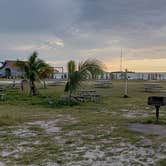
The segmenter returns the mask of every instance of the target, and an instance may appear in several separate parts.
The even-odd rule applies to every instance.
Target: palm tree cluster
[[[88,60],[81,62],[77,65],[76,66],[76,62],[72,60],[68,62],[67,66],[68,72],[68,78],[67,82],[65,86],[65,92],[69,92],[69,97],[71,98],[72,93],[77,90],[77,89],[81,84],[81,82],[87,79],[92,78],[92,79],[99,75],[103,73],[103,66],[100,61],[93,59],[88,59]],[[25,79],[27,79],[29,82],[30,90],[30,94],[34,96],[37,95],[37,88],[35,84],[36,80],[37,81],[43,80],[44,86],[45,87],[46,87],[45,80],[48,76],[54,72],[53,68],[48,64],[43,61],[44,60],[39,59],[36,52],[33,52],[33,53],[29,58],[27,61],[23,61],[17,60],[17,61],[16,65],[20,68],[21,68],[24,73]]]
[[[53,73],[53,69],[50,65],[46,63],[42,60],[37,57],[37,52],[33,52],[33,53],[29,58],[27,61],[19,61],[18,59],[16,65],[21,68],[24,73],[25,77],[25,79],[29,80],[30,90],[30,94],[34,96],[37,95],[37,89],[35,83],[35,81],[44,80],[46,79],[44,78],[47,78],[49,74]],[[45,85],[45,80],[44,83]]]
[[[81,81],[83,81],[89,78],[93,78],[98,75],[103,73],[103,67],[100,61],[93,59],[89,59],[87,60],[79,63],[77,67],[75,61],[72,60],[68,62],[67,66],[68,72],[68,80],[65,87],[65,92],[69,92],[69,97],[71,98],[72,93],[77,90],[77,88],[81,85]]]

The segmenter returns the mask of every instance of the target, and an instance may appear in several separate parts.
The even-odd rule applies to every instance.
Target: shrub
[[[56,106],[70,106],[79,105],[80,104],[76,99],[68,97],[69,96],[64,96],[62,97],[56,101]]]
[[[64,96],[56,99],[48,96],[48,98],[47,96],[45,100],[46,104],[47,104],[52,107],[57,107],[66,106],[70,106],[79,105],[80,104],[76,99],[68,97],[69,96]]]

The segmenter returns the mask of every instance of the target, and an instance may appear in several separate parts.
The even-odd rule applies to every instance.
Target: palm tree
[[[41,79],[46,78],[46,74],[50,68],[51,67],[42,60],[37,57],[37,52],[33,52],[31,56],[29,57],[28,61],[20,61],[18,60],[16,64],[16,65],[22,69],[25,74],[25,78],[29,80],[30,90],[30,94],[34,95],[33,96],[37,95],[37,89],[35,83],[35,81],[37,81]]]
[[[43,87],[46,88],[46,83],[45,79],[49,77],[49,75],[54,73],[54,69],[47,64],[45,64],[46,66],[39,72],[39,76],[40,80],[43,80]]]
[[[98,75],[102,73],[103,72],[102,65],[98,60],[90,59],[87,60],[83,62],[80,62],[77,68],[75,61],[72,60],[68,62],[67,66],[68,72],[68,80],[65,87],[65,92],[69,92],[69,98],[71,98],[72,93],[77,90],[77,89],[81,84],[82,81],[92,77],[95,75]]]

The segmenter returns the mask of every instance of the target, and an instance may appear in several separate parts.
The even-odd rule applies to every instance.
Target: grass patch
[[[17,158],[13,156],[3,157],[1,155],[0,159],[9,165],[14,163],[16,165],[45,165],[42,163],[47,163],[51,161],[63,165],[67,164],[69,162],[77,160],[83,160],[84,158],[85,151],[77,151],[77,147],[93,148],[97,145],[102,146],[103,151],[112,146],[118,147],[120,142],[128,142],[133,145],[135,145],[142,139],[146,138],[151,140],[153,145],[159,145],[152,148],[157,148],[164,142],[164,138],[159,139],[159,136],[146,136],[143,134],[137,132],[133,132],[128,129],[128,123],[155,123],[155,114],[152,112],[155,108],[147,106],[147,97],[153,95],[163,95],[159,93],[145,93],[143,90],[143,81],[129,81],[128,88],[130,98],[123,98],[124,86],[122,81],[113,81],[113,87],[109,88],[96,88],[96,91],[101,95],[100,101],[96,103],[90,102],[84,102],[79,105],[73,105],[72,107],[67,104],[61,103],[58,104],[60,96],[64,96],[64,86],[60,86],[56,87],[50,86],[46,89],[40,89],[40,95],[33,97],[23,94],[17,89],[6,91],[7,97],[7,101],[0,101],[0,151],[6,148],[5,145],[15,148],[13,141],[17,144],[22,141],[26,141],[29,143],[23,147],[32,147],[32,152],[21,152]],[[33,137],[21,137],[12,134],[12,130],[26,126],[27,122],[57,120],[61,121],[54,125],[63,129],[59,133],[48,134],[41,126],[35,125],[28,126],[29,130],[37,135]],[[161,107],[160,125],[166,125],[166,107]],[[132,112],[139,113],[139,116],[131,117],[124,116],[125,112],[122,110],[127,110],[126,114]],[[81,88],[95,89],[94,85],[85,85]],[[82,131],[79,133],[68,135],[66,135],[72,131]],[[65,139],[64,143],[58,143],[55,138],[59,137],[59,141]],[[76,151],[79,156],[72,157],[73,151]],[[166,88],[165,82],[161,82],[161,85]],[[160,163],[164,165],[166,160],[161,160]],[[66,153],[72,154],[67,159]],[[39,141],[39,144],[32,144],[36,141]],[[145,112],[149,116],[142,116]],[[110,152],[110,156],[117,155]],[[107,140],[111,142],[101,142]]]
[[[166,164],[166,158],[164,159],[162,159],[157,162],[155,166],[165,166]]]

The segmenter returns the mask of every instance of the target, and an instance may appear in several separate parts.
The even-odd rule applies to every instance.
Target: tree
[[[92,59],[92,60],[89,59],[83,62],[80,62],[77,68],[75,61],[72,60],[68,62],[67,66],[68,72],[68,79],[65,88],[65,92],[69,92],[69,98],[71,98],[72,93],[77,90],[79,86],[80,86],[82,81],[88,79],[88,78],[92,78],[94,75],[98,75],[103,73],[103,67],[100,61]]]
[[[39,77],[42,81],[43,79],[43,87],[46,88],[46,83],[45,79],[49,77],[49,75],[54,73],[54,69],[47,64],[46,65],[39,73]]]
[[[29,57],[28,61],[21,61],[17,60],[16,65],[22,69],[24,73],[25,77],[25,78],[29,80],[30,90],[30,94],[34,96],[37,95],[37,89],[35,83],[35,81],[37,81],[41,79],[46,78],[46,76],[50,71],[50,66],[47,64],[42,60],[37,57],[37,52],[33,52],[31,56]]]

